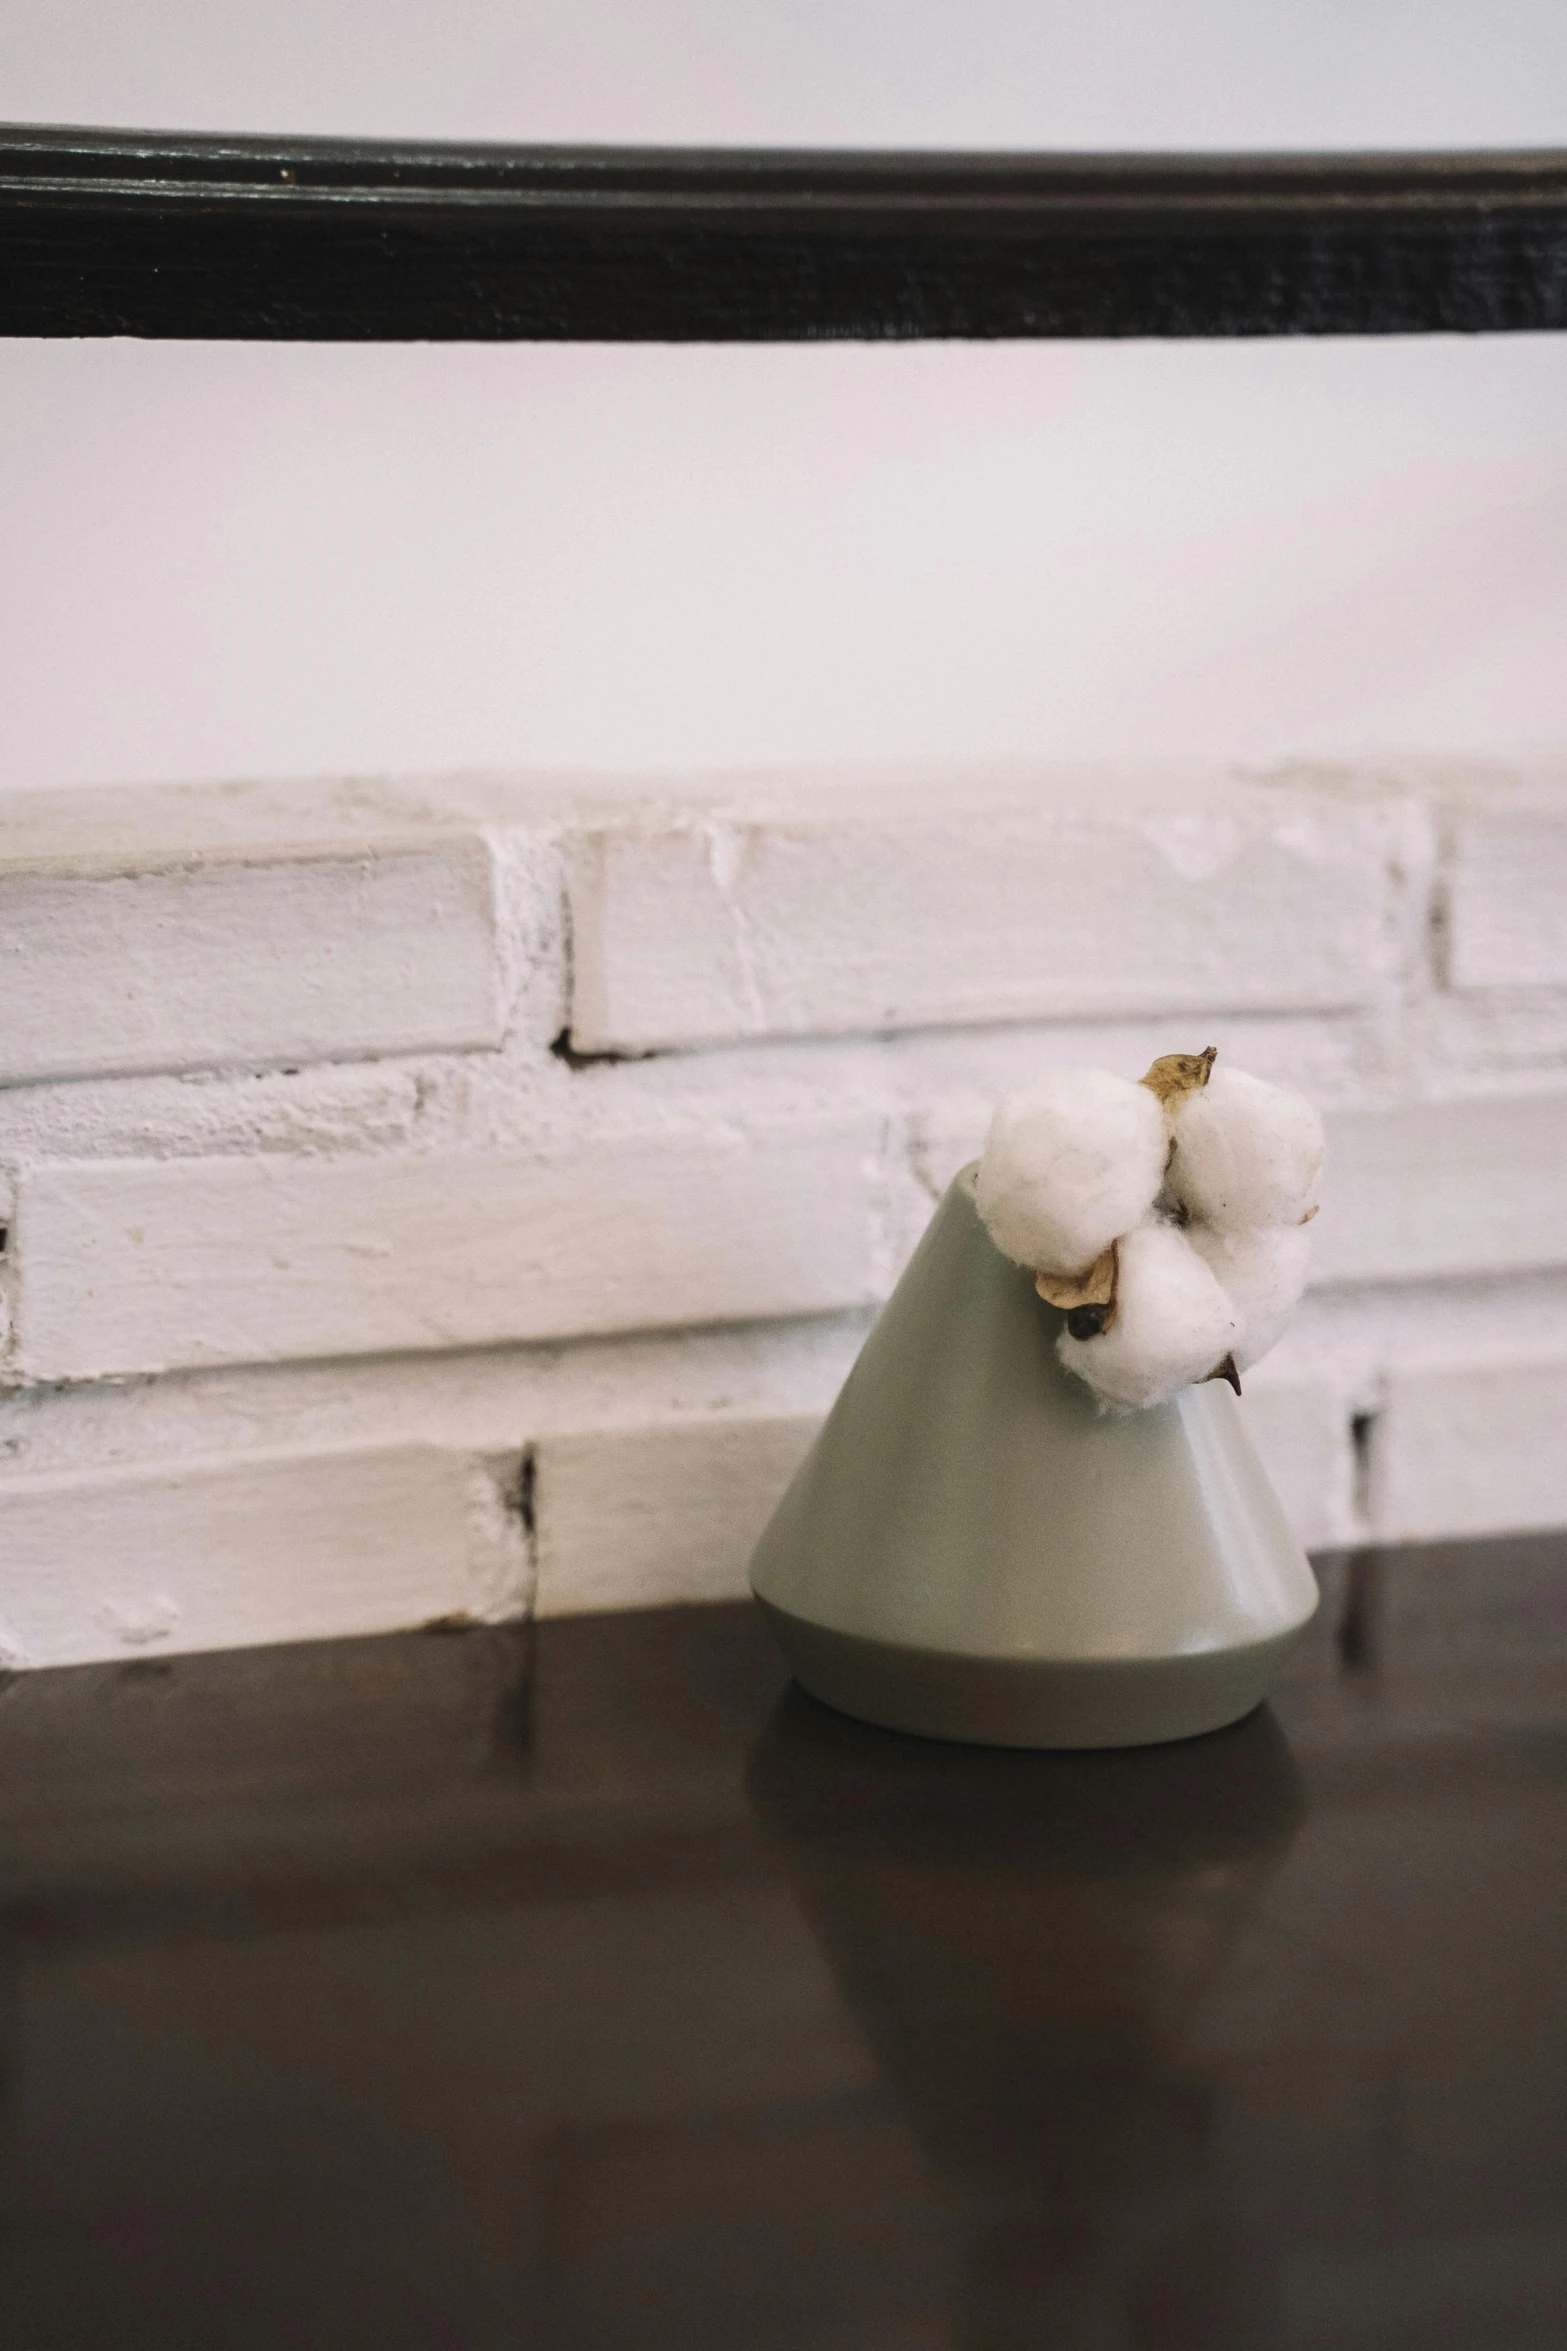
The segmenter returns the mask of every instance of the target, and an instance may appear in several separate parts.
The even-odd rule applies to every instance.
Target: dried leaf
[[[1233,1353],[1231,1353],[1207,1376],[1207,1380],[1224,1380],[1230,1385],[1237,1396],[1242,1394],[1241,1381]]]

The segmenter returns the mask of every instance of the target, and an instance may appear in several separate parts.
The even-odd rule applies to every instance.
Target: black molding
[[[809,338],[1192,337],[1514,331],[1567,328],[1567,154],[1079,156],[520,149],[20,128],[0,131],[0,332],[11,335],[301,339],[784,341]]]

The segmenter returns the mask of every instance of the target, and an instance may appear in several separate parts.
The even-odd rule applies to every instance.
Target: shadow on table
[[[1054,2351],[1124,2344],[1218,2351],[1277,2340],[1270,2262],[1204,2192],[1204,2149],[1213,2128],[1214,2093],[1179,2063],[1182,2032],[1283,1857],[1304,1814],[1301,1782],[1281,1729],[1267,1709],[1226,1731],[1172,1747],[1087,1754],[1027,1754],[941,1745],[863,1727],[790,1690],[751,1759],[747,1793],[781,1851],[806,1918],[930,2162],[973,2212],[954,2340],[987,2351],[1047,2344]]]

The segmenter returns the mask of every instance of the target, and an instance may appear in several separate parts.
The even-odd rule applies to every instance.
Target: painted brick
[[[166,1465],[0,1481],[0,1640],[11,1663],[37,1666],[388,1631],[455,1614],[493,1623],[525,1613],[530,1597],[530,1569],[521,1517],[507,1502],[522,1462],[408,1445],[310,1455],[270,1454],[187,1460]]]
[[[263,858],[231,854],[152,863],[138,870],[91,857],[57,868],[0,867],[0,980],[7,1008],[0,1034],[0,1081],[260,1065],[499,1044],[506,1010],[489,848],[481,838],[451,837]]]
[[[816,1416],[710,1416],[629,1429],[592,1431],[546,1439],[537,1449],[538,1607],[541,1616],[735,1598],[745,1595],[748,1560],[765,1524],[819,1425]]]
[[[1522,1096],[1406,1105],[1384,1110],[1340,1113],[1328,1118],[1329,1155],[1321,1215],[1314,1229],[1313,1282],[1437,1280],[1567,1265],[1567,1096]]]
[[[1447,887],[1446,978],[1455,990],[1567,987],[1567,798],[1554,807],[1476,809],[1455,820]]]
[[[1369,1488],[1372,1532],[1383,1541],[1419,1540],[1567,1526],[1567,1357],[1521,1358],[1395,1369],[1388,1378],[1384,1405],[1373,1424]]]
[[[1298,1540],[1310,1550],[1352,1542],[1358,1533],[1354,1515],[1354,1464],[1349,1411],[1329,1380],[1307,1374],[1261,1370],[1247,1378],[1240,1408],[1243,1421],[1269,1474]]]
[[[1392,957],[1390,818],[1381,807],[1260,789],[1127,804],[1103,778],[1005,809],[913,801],[876,819],[855,802],[820,816],[610,825],[583,838],[572,861],[573,1039],[582,1050],[642,1050],[768,1035],[889,1031],[928,1025],[1226,1010],[1315,1010],[1361,1006],[1380,990]]]
[[[769,1134],[594,1141],[562,1156],[292,1158],[288,1155],[53,1164],[23,1174],[17,1187],[14,1367],[24,1378],[79,1379],[197,1366],[409,1351],[819,1313],[873,1299],[881,1286],[874,1158],[879,1129],[841,1124]]]

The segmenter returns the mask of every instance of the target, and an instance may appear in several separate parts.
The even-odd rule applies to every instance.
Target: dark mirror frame
[[[311,340],[793,341],[798,339],[1214,337],[1560,330],[1567,327],[1567,154],[1051,155],[518,148],[187,135],[19,126],[0,130],[0,333],[13,336]]]

